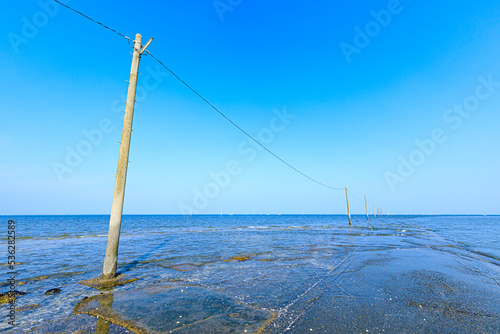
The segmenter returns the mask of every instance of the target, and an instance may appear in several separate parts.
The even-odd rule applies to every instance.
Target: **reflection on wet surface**
[[[261,331],[275,316],[273,311],[254,309],[235,301],[223,294],[196,286],[178,285],[158,285],[119,293],[106,293],[85,299],[76,305],[73,313],[77,314],[82,313],[100,317],[105,320],[119,325],[136,333],[166,333],[170,332],[183,333],[216,332],[221,333],[242,332],[255,333]]]
[[[38,252],[30,251],[35,260],[28,261],[26,283],[22,288],[28,293],[18,298],[19,305],[41,305],[18,314],[20,319],[19,333],[43,324],[34,333],[88,333],[129,333],[164,333],[168,332],[205,333],[285,333],[319,332],[326,333],[417,333],[440,332],[461,333],[482,332],[489,333],[500,332],[500,275],[498,253],[492,243],[479,247],[474,239],[456,241],[453,236],[459,232],[445,232],[422,226],[422,218],[390,217],[369,221],[354,217],[352,228],[346,226],[344,217],[313,217],[289,216],[204,218],[193,221],[177,218],[139,218],[142,224],[149,219],[156,225],[155,233],[137,228],[134,235],[124,235],[121,241],[119,271],[138,280],[100,295],[97,290],[81,285],[77,281],[99,276],[102,261],[88,262],[93,257],[101,259],[106,239],[80,238],[83,242],[69,245],[62,239],[45,244],[35,238],[24,241],[25,253],[37,245]],[[63,248],[74,253],[75,257],[64,261],[53,255]],[[43,296],[43,291],[60,286],[62,293],[52,296]],[[471,218],[476,226],[480,226],[481,218]],[[76,272],[75,267],[84,274],[64,275]],[[41,264],[50,262],[52,256],[52,268]],[[41,276],[48,276],[42,280],[33,279]],[[487,223],[491,231],[491,218]]]

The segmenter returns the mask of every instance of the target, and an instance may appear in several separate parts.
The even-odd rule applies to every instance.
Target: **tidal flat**
[[[120,243],[118,272],[137,280],[121,286],[99,290],[78,283],[101,275],[109,216],[12,216],[18,227],[17,255],[18,291],[25,293],[16,296],[16,327],[11,327],[4,321],[0,330],[15,333],[299,333],[309,332],[332,333],[500,333],[500,216],[384,216],[376,218],[354,215],[350,227],[346,216],[326,215],[294,215],[166,216],[124,216]],[[3,319],[7,314],[6,303],[0,306]],[[58,293],[44,294],[53,289],[60,289]],[[5,282],[0,293],[9,289]]]

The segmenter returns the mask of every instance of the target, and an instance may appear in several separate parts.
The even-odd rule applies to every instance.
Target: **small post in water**
[[[348,192],[347,186],[345,189],[346,191],[346,196],[347,206],[348,216],[349,222],[349,226],[351,226],[350,208],[349,207]]]
[[[365,194],[364,198],[365,196],[365,207],[366,211],[367,221],[369,221],[369,218],[367,206],[367,199]]]

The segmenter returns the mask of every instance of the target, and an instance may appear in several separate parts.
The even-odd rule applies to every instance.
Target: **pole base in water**
[[[107,279],[103,279],[102,277],[98,277],[86,280],[80,281],[79,284],[92,287],[98,289],[109,289],[118,286],[137,281],[137,278],[134,278],[121,274],[115,278]]]

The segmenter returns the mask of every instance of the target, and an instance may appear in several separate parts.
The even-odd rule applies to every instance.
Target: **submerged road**
[[[92,332],[99,333],[337,333],[500,333],[500,261],[493,256],[479,252],[462,244],[445,238],[425,228],[396,219],[381,219],[372,224],[357,220],[352,227],[289,223],[285,225],[224,228],[213,228],[168,235],[168,243],[159,234],[158,240],[150,243],[150,249],[124,265],[130,275],[138,278],[137,283],[101,294],[96,291],[91,296],[73,304],[73,315],[33,329],[32,333]],[[176,240],[186,246],[173,255],[168,247],[174,247]]]

